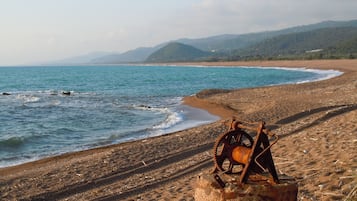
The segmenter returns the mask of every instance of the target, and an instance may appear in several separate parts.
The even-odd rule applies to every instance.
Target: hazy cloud
[[[348,20],[357,19],[357,0],[266,0],[262,1],[254,0],[168,0],[152,0],[148,1],[130,0],[105,0],[101,1],[93,0],[33,0],[29,1],[19,0],[5,0],[1,2],[0,13],[0,65],[13,64],[20,64],[59,59],[66,57],[75,56],[96,51],[114,51],[121,52],[141,46],[152,46],[165,41],[181,38],[196,38],[228,33],[235,34],[279,29],[299,25],[315,23],[327,20]]]

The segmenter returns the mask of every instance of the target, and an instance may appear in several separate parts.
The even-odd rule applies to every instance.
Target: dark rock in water
[[[58,95],[58,91],[52,91],[51,90],[50,95],[54,95],[52,96],[57,95]]]
[[[150,109],[153,108],[151,106],[143,105],[139,105],[139,107]]]
[[[71,95],[71,92],[69,91],[63,91],[62,94],[65,95],[69,95],[67,96]]]
[[[2,95],[12,95],[10,93],[4,92],[3,91]]]

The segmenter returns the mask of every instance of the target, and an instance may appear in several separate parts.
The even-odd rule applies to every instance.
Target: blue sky
[[[348,20],[357,19],[357,0],[351,0],[224,0],[105,0],[0,0],[0,65],[20,65],[61,59],[99,51],[112,52],[122,52],[142,46],[153,46],[166,41],[182,38],[197,38],[223,34],[236,34],[279,29],[299,25],[309,24],[327,20]]]

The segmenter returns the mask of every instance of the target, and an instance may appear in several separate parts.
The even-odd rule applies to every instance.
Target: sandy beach
[[[220,66],[246,66],[297,67],[319,69],[332,69],[342,71],[343,75],[331,79],[315,82],[234,90],[205,90],[184,99],[185,104],[204,109],[215,115],[221,116],[221,120],[213,123],[153,138],[114,145],[52,157],[12,167],[0,168],[0,200],[158,200],[193,200],[194,186],[197,175],[202,172],[208,172],[213,169],[212,154],[213,144],[218,135],[228,130],[224,122],[234,116],[245,121],[263,121],[281,138],[272,148],[272,154],[278,172],[294,177],[298,182],[299,187],[298,200],[343,200],[347,198],[357,200],[357,60],[312,60],[310,61],[266,61],[244,62],[197,63],[195,65]]]

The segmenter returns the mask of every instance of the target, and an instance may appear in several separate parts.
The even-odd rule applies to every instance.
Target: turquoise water
[[[207,112],[181,105],[182,97],[194,94],[204,89],[212,88],[229,89],[302,82],[321,79],[335,75],[334,71],[312,71],[273,69],[225,67],[195,67],[161,66],[62,66],[57,67],[0,67],[0,167],[8,166],[34,160],[48,156],[100,146],[159,135],[177,130],[215,121],[217,117],[208,114]],[[63,94],[68,91],[70,95]],[[6,93],[11,95],[2,95]]]

